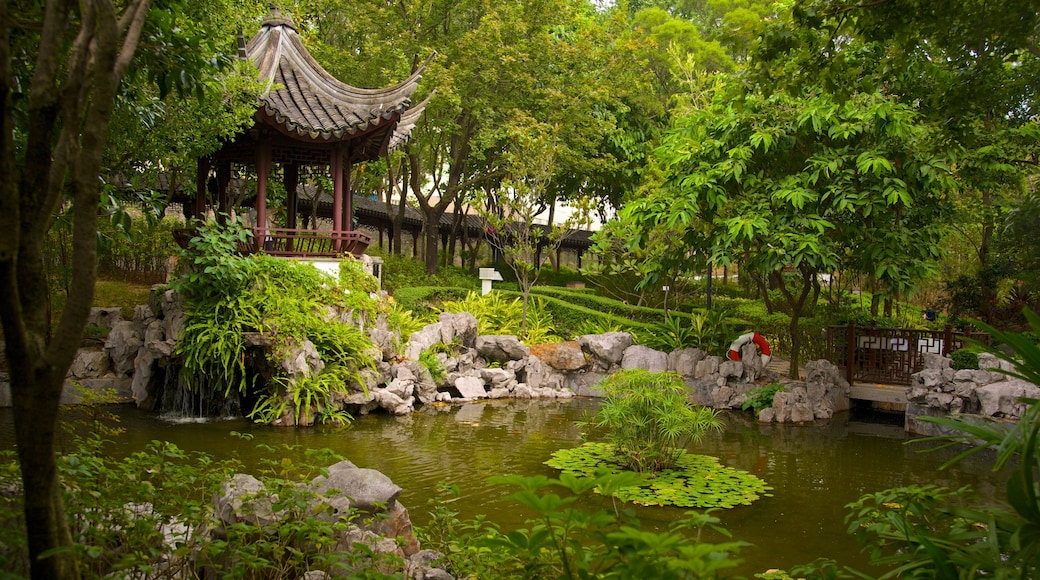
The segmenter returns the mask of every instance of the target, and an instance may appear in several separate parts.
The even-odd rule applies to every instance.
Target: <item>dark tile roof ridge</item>
[[[303,44],[294,28],[288,25],[264,26],[247,44],[247,55],[258,67],[261,80],[265,81],[265,95],[272,90],[280,62],[284,59],[295,69],[301,73],[316,93],[333,101],[341,101],[357,105],[378,106],[380,111],[385,108],[407,107],[411,95],[416,89],[426,66],[420,67],[403,81],[393,86],[381,88],[362,88],[350,85],[335,78],[317,62]]]

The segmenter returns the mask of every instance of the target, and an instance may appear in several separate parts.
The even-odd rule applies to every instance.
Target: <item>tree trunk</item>
[[[78,3],[55,1],[46,2],[32,76],[19,129],[26,137],[17,151],[14,146],[13,86],[11,43],[7,1],[0,2],[0,88],[0,313],[10,374],[16,441],[21,469],[30,569],[32,579],[79,578],[79,571],[65,514],[55,452],[59,402],[64,378],[79,346],[93,299],[97,263],[96,236],[100,195],[98,177],[105,140],[118,86],[136,50],[151,0],[135,0],[125,3],[123,14],[115,13],[112,4],[87,0]],[[47,232],[64,196],[71,198],[73,217],[72,289],[55,333],[51,334],[50,305],[43,255]]]

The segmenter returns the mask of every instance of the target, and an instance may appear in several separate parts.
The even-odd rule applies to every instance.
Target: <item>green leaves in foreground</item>
[[[645,477],[642,483],[617,488],[611,494],[623,501],[628,501],[641,505],[668,505],[690,508],[730,508],[740,505],[749,505],[762,496],[771,496],[767,492],[772,489],[764,481],[749,473],[721,465],[715,457],[686,453],[681,453],[674,468],[657,472],[654,477]],[[612,445],[604,443],[586,443],[577,448],[557,450],[546,464],[567,474],[583,477],[594,477],[597,473],[622,474],[628,472],[617,463],[617,455]]]

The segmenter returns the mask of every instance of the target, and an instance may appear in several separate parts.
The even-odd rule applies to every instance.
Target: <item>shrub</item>
[[[969,369],[978,369],[978,351],[974,349],[962,348],[950,353],[950,357],[952,362],[952,367],[954,370]]]
[[[598,412],[584,422],[591,426],[606,429],[608,441],[614,445],[621,463],[638,472],[655,472],[672,466],[690,441],[698,439],[710,430],[721,430],[722,424],[714,410],[688,403],[684,382],[676,373],[654,373],[641,369],[627,369],[613,374],[601,383],[606,396]]]
[[[746,398],[741,408],[745,411],[751,409],[756,415],[766,408],[772,407],[775,394],[778,392],[784,392],[785,388],[781,383],[775,382],[762,387],[748,391],[746,394]]]
[[[459,497],[458,488],[451,488],[429,501],[433,512],[430,524],[420,531],[423,546],[444,553],[451,573],[457,578],[638,578],[645,579],[722,577],[725,570],[739,564],[736,556],[746,543],[734,540],[711,545],[700,538],[707,531],[727,539],[729,534],[712,514],[688,511],[685,518],[657,531],[644,530],[634,511],[599,509],[590,512],[575,506],[595,489],[607,494],[641,479],[633,473],[583,478],[563,474],[558,478],[509,476],[492,478],[492,482],[519,489],[511,496],[532,516],[521,529],[505,531],[481,518],[471,522],[463,522],[447,507]]]
[[[329,317],[328,306],[349,309],[354,318],[374,317],[383,306],[368,294],[376,282],[354,263],[343,267],[340,274],[349,282],[360,287],[351,292],[311,266],[264,255],[238,256],[238,245],[249,236],[240,226],[203,224],[183,257],[188,269],[172,284],[185,296],[187,321],[176,351],[183,358],[178,380],[195,392],[205,386],[209,393],[246,393],[252,384],[247,365],[245,334],[252,332],[262,333],[274,344],[267,354],[277,360],[290,349],[308,339],[312,342],[325,363],[338,369],[290,386],[281,375],[272,378],[270,397],[289,393],[294,400],[294,417],[297,422],[309,420],[314,414],[337,422],[348,416],[336,415],[329,400],[343,386],[333,387],[333,381],[357,380],[359,369],[373,364],[367,353],[373,346],[368,336],[357,327]],[[254,416],[261,419],[281,416],[286,408],[268,397]]]

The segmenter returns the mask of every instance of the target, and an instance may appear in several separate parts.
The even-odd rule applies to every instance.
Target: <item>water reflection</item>
[[[556,475],[542,463],[557,449],[581,443],[581,432],[574,422],[587,410],[594,410],[598,402],[587,398],[563,401],[492,401],[453,406],[427,406],[407,417],[376,415],[359,418],[350,429],[277,429],[237,420],[182,424],[166,423],[130,407],[118,409],[128,434],[118,441],[118,454],[140,449],[151,439],[168,440],[187,450],[203,451],[217,457],[237,458],[252,469],[270,454],[255,447],[259,443],[277,447],[279,453],[301,459],[305,448],[329,447],[361,466],[381,470],[405,490],[401,497],[419,526],[427,521],[427,504],[441,481],[459,485],[464,497],[453,505],[465,518],[484,513],[507,529],[520,525],[531,515],[506,498],[513,490],[487,484],[488,477],[505,474]],[[853,420],[845,413],[832,420],[813,425],[761,425],[742,413],[725,414],[726,429],[690,446],[691,451],[720,457],[724,464],[754,473],[772,485],[774,493],[751,506],[716,512],[735,538],[755,544],[742,553],[746,563],[738,572],[747,575],[774,567],[784,568],[825,556],[866,570],[866,558],[844,528],[845,505],[864,494],[896,486],[932,483],[954,488],[970,484],[986,502],[1000,497],[1004,476],[990,472],[992,457],[980,454],[943,471],[938,468],[956,452],[921,453],[925,445],[909,443],[900,422],[885,415]],[[643,508],[638,513],[647,525],[662,529],[684,513],[673,508]],[[0,410],[0,446],[11,447],[10,410]],[[589,507],[605,506],[606,498],[591,498]],[[233,436],[232,431],[249,432],[252,442]]]

